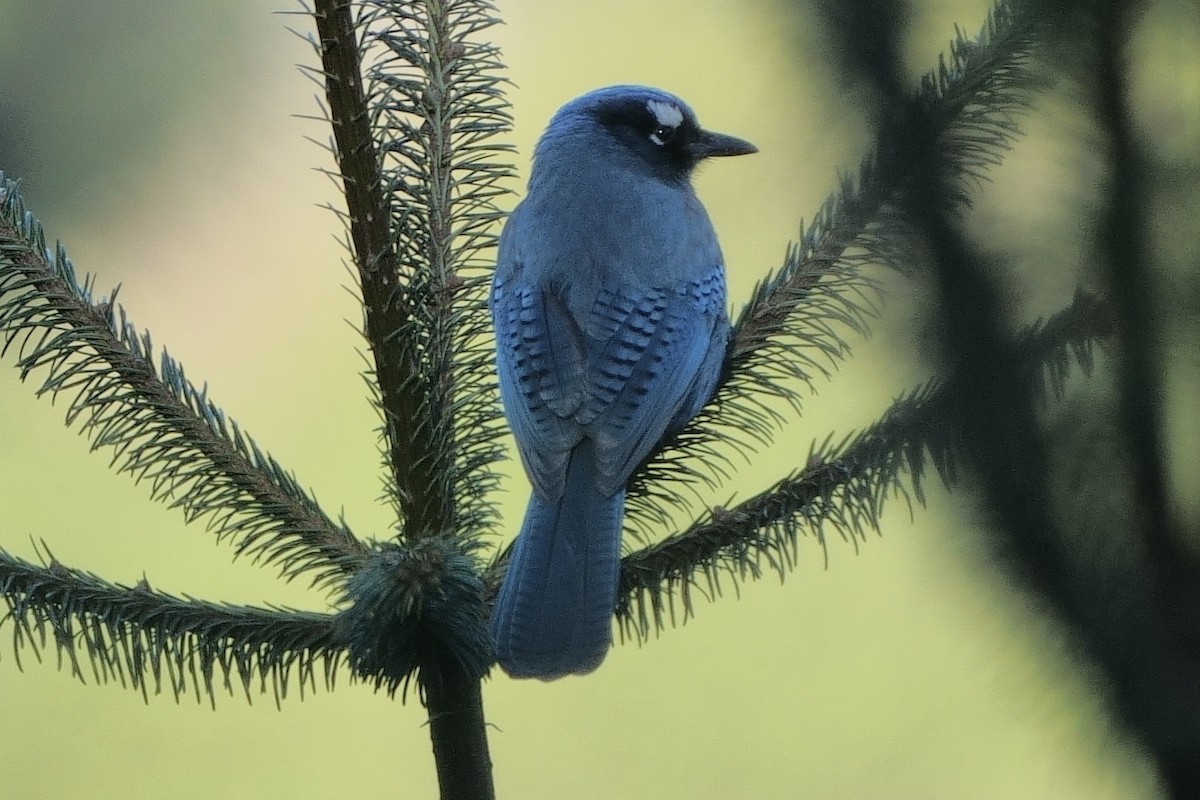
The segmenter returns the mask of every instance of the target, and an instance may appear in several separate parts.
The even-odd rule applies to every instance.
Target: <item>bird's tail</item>
[[[590,443],[585,441],[570,456],[562,498],[550,502],[533,493],[492,615],[491,630],[499,663],[512,678],[535,677],[548,681],[571,673],[584,674],[600,665],[611,644],[611,627],[620,567],[620,538],[625,491],[606,497],[595,486],[595,461]]]

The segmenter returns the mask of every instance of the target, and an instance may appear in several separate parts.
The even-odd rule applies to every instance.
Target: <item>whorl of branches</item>
[[[425,4],[320,0],[311,11],[321,68],[310,72],[323,91],[337,179],[347,199],[341,216],[363,304],[374,397],[381,415],[386,490],[397,512],[395,541],[364,543],[326,516],[292,476],[265,453],[164,352],[156,359],[149,336],[131,326],[112,292],[100,300],[24,207],[15,182],[0,180],[0,342],[40,392],[69,397],[68,417],[125,472],[150,483],[152,495],[205,522],[242,552],[337,589],[341,611],[332,615],[230,607],[113,584],[54,562],[40,565],[0,556],[0,586],[17,648],[53,646],[79,676],[84,653],[98,678],[125,680],[135,687],[212,693],[214,682],[272,685],[281,697],[292,671],[311,689],[320,669],[328,680],[344,658],[357,677],[392,692],[415,676],[430,696],[455,702],[450,673],[475,681],[491,664],[485,605],[504,569],[503,558],[482,570],[478,550],[498,521],[493,506],[501,436],[485,300],[509,150],[499,140],[510,124],[498,52],[481,38],[496,21],[491,5],[477,0]],[[624,559],[620,615],[628,634],[643,637],[669,620],[672,598],[680,597],[688,614],[691,589],[791,567],[800,535],[811,532],[823,546],[830,531],[857,543],[876,525],[886,496],[921,497],[928,463],[947,481],[954,476],[956,432],[938,412],[953,384],[930,383],[904,394],[881,420],[852,438],[812,447],[807,463],[759,494],[703,513],[681,532],[666,527],[671,511],[722,482],[722,466],[773,436],[784,419],[776,400],[798,403],[804,386],[831,373],[878,306],[867,266],[910,267],[914,245],[912,224],[899,210],[931,157],[945,176],[944,203],[955,209],[1016,134],[1013,118],[1037,82],[1026,68],[1037,37],[1030,17],[1001,2],[976,40],[958,33],[947,60],[924,80],[910,103],[933,142],[921,152],[887,139],[820,209],[777,271],[760,283],[735,323],[719,392],[701,415],[646,463],[630,485],[630,527],[656,527],[666,537]],[[1054,391],[1074,360],[1088,367],[1092,342],[1110,333],[1104,304],[1082,295],[1069,309],[1014,340],[1031,384]]]

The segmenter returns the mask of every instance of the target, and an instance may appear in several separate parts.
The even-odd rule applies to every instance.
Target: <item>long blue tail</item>
[[[563,495],[558,501],[547,502],[533,493],[490,622],[499,663],[511,677],[550,680],[572,673],[583,674],[598,668],[611,644],[611,627],[620,567],[620,539],[625,492],[607,498],[595,487],[595,467],[591,446],[585,442],[570,456]]]

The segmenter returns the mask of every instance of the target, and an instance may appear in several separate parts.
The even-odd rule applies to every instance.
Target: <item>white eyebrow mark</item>
[[[671,127],[678,127],[683,121],[684,117],[683,113],[679,107],[673,103],[657,100],[649,100],[646,105],[648,109],[654,116],[660,125]]]

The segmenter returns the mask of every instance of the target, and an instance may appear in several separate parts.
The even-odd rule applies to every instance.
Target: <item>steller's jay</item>
[[[496,331],[497,363],[502,401],[533,491],[490,622],[498,661],[510,676],[548,679],[595,670],[608,651],[620,569],[620,544],[626,482],[663,437],[683,427],[711,397],[719,375],[729,335],[723,258],[710,220],[689,182],[692,170],[705,157],[750,154],[757,149],[747,141],[701,129],[690,107],[669,93],[635,85],[598,89],[569,102],[555,114],[536,147],[527,194],[508,219],[501,236],[490,304]]]

